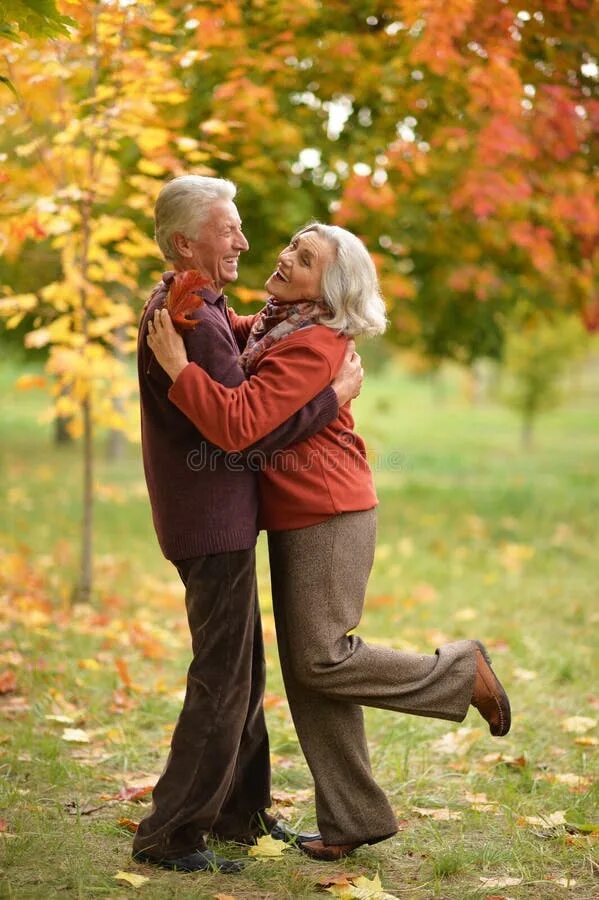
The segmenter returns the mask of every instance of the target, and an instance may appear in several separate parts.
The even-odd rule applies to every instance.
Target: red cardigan
[[[270,347],[257,361],[256,372],[238,387],[228,388],[214,381],[197,364],[191,363],[181,372],[169,391],[169,398],[210,441],[228,451],[238,451],[249,447],[298,410],[311,398],[329,384],[341,366],[347,345],[345,337],[322,324],[301,329]],[[260,484],[261,501],[260,526],[269,530],[289,530],[313,525],[339,513],[368,509],[378,504],[363,440],[355,433],[349,403],[340,409],[338,417],[314,436],[276,453],[262,469]],[[236,331],[250,324],[249,318],[232,324]]]

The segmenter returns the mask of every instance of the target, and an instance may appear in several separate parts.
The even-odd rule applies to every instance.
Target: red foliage
[[[195,291],[210,284],[210,279],[197,270],[188,270],[176,274],[171,284],[167,299],[167,309],[176,328],[179,332],[195,328],[199,321],[189,317],[191,313],[202,306],[204,301]]]
[[[591,333],[599,332],[599,300],[593,300],[582,309],[581,314],[583,322],[588,332]]]

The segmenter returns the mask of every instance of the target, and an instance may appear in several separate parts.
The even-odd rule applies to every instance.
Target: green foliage
[[[0,0],[0,37],[16,42],[21,42],[24,34],[35,38],[42,37],[51,38],[70,34],[68,29],[76,26],[75,20],[70,17],[63,15],[57,10],[55,0]]]
[[[563,376],[576,360],[580,359],[588,347],[588,337],[579,319],[572,316],[561,316],[549,321],[532,316],[529,311],[520,314],[508,333],[505,350],[504,369],[507,380],[501,395],[505,403],[517,411],[522,418],[522,439],[525,446],[531,443],[533,426],[538,415],[559,405],[563,398]]]

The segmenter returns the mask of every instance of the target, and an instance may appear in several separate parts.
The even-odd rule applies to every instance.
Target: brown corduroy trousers
[[[270,568],[279,653],[287,695],[297,734],[315,782],[317,822],[325,844],[375,841],[396,833],[397,822],[385,794],[372,777],[361,705],[462,722],[471,701],[475,675],[475,644],[465,640],[443,645],[433,656],[402,652],[366,643],[352,631],[360,621],[368,577],[373,563],[376,534],[376,510],[340,514],[312,527],[269,534]]]
[[[176,858],[205,847],[204,834],[212,830],[223,837],[245,835],[250,831],[252,819],[270,805],[270,767],[268,739],[262,705],[265,681],[265,661],[256,584],[254,549],[210,555],[178,562],[177,567],[186,588],[186,606],[192,641],[193,659],[188,671],[186,696],[174,733],[166,766],[153,792],[153,806],[149,815],[141,821],[134,842],[134,852],[142,850],[157,858]]]

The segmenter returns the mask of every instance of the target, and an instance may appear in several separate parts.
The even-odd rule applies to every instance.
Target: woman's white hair
[[[322,281],[323,298],[331,310],[331,316],[325,316],[320,320],[322,324],[351,336],[375,336],[384,332],[387,324],[385,305],[381,294],[375,266],[363,242],[351,232],[340,227],[314,222],[303,227],[294,237],[313,230],[330,243],[335,251],[334,260],[324,269]]]
[[[237,190],[233,182],[225,179],[196,175],[185,175],[176,177],[163,186],[159,194],[155,206],[155,238],[166,260],[173,260],[177,258],[177,252],[172,241],[172,235],[178,232],[192,239],[196,237],[199,227],[207,217],[211,206],[216,201],[222,199],[233,200]]]

